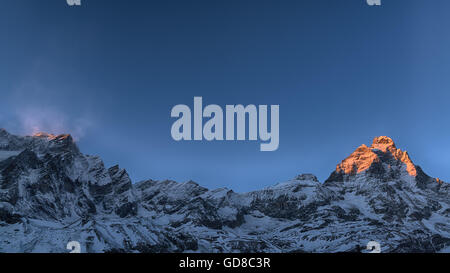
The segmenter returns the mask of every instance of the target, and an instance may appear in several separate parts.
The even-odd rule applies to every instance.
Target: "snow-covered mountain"
[[[370,240],[380,242],[382,252],[450,252],[450,217],[449,184],[428,176],[418,166],[413,164],[408,154],[398,149],[390,138],[378,136],[370,147],[362,145],[340,164],[324,183],[320,183],[314,175],[306,174],[262,190],[241,194],[228,189],[209,190],[193,182],[155,181],[150,180],[132,184],[127,172],[117,166],[106,168],[100,158],[82,154],[69,134],[56,136],[44,133],[26,137],[14,136],[0,128],[0,252],[67,252],[66,246],[69,241],[79,241],[83,252],[320,252],[363,251]]]

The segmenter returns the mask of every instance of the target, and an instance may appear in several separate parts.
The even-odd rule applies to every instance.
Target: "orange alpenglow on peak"
[[[388,150],[392,149],[396,149],[396,147],[394,141],[390,138],[386,136],[381,136],[379,137],[375,137],[371,146],[372,149],[377,149],[382,151],[385,152]]]
[[[339,164],[337,165],[336,170],[338,172],[342,172],[346,174],[356,174],[364,171],[370,168],[371,164],[380,162],[380,158],[376,152],[377,150],[383,153],[390,153],[395,159],[400,161],[406,165],[406,169],[410,176],[417,176],[417,171],[415,166],[411,160],[407,152],[396,148],[394,141],[390,138],[385,136],[381,136],[379,137],[375,137],[371,146],[372,147],[368,147],[364,144],[359,147],[348,157]]]
[[[54,139],[60,140],[64,140],[70,138],[71,136],[70,134],[66,134],[56,135],[43,132],[41,132],[31,135],[34,137],[43,138],[47,138],[49,140],[56,140]]]

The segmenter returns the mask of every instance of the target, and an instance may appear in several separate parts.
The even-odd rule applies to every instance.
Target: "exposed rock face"
[[[359,147],[348,157],[336,166],[336,171],[332,173],[330,177],[326,182],[342,182],[347,180],[351,180],[357,175],[362,173],[368,176],[378,176],[379,178],[390,179],[406,175],[413,177],[417,177],[418,173],[417,167],[412,162],[407,152],[397,149],[392,139],[385,136],[375,137],[372,144],[369,148],[364,144]]]
[[[193,182],[179,183],[172,181],[144,181],[133,185],[126,171],[116,166],[106,169],[100,158],[81,154],[70,135],[57,136],[41,133],[31,137],[14,136],[0,129],[0,252],[66,252],[66,243],[75,240],[81,243],[83,252],[182,252],[186,251],[209,252],[322,252],[355,251],[363,249],[369,240],[379,241],[383,252],[450,252],[450,219],[449,184],[428,176],[417,166],[413,164],[407,153],[398,149],[390,138],[378,136],[370,147],[363,145],[342,162],[323,185],[313,174],[303,174],[290,181],[257,191],[241,194],[228,189],[209,190]]]
[[[300,174],[302,175],[298,175],[295,179],[296,180],[302,180],[309,181],[307,180],[312,181],[319,182],[318,178],[315,175],[311,174]]]

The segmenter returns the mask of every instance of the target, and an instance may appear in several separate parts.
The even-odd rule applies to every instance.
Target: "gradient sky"
[[[0,18],[0,126],[16,134],[30,134],[36,130],[54,133],[73,133],[83,153],[100,155],[108,166],[115,164],[127,169],[134,182],[146,179],[173,179],[179,181],[193,180],[208,188],[227,187],[240,192],[257,189],[290,179],[300,173],[315,173],[321,181],[325,180],[338,163],[362,143],[370,144],[374,136],[387,135],[395,140],[398,147],[408,150],[414,162],[431,175],[450,181],[450,143],[450,76],[450,0],[382,0],[382,7],[370,7],[362,0],[257,1],[243,0],[170,0],[152,1],[130,0],[82,0],[82,7],[68,7],[64,0],[1,0]],[[280,104],[280,148],[275,152],[259,152],[259,142],[176,142],[171,138],[170,129],[174,119],[169,118],[171,109],[176,104],[193,105],[193,96],[203,96],[204,104]]]

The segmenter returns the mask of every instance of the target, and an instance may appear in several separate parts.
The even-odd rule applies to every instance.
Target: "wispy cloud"
[[[92,119],[85,117],[70,118],[67,114],[59,110],[52,108],[37,106],[19,106],[16,112],[18,126],[17,130],[21,133],[27,135],[31,135],[40,132],[45,132],[55,134],[69,133],[77,140],[85,136],[87,131],[93,124]]]
[[[85,136],[94,123],[94,119],[87,109],[80,106],[74,107],[70,97],[71,93],[70,89],[59,82],[43,82],[36,69],[32,69],[32,73],[13,88],[0,104],[6,107],[0,107],[0,121],[6,129],[17,134],[30,135],[40,132],[45,132],[53,134],[71,134],[76,141]]]

